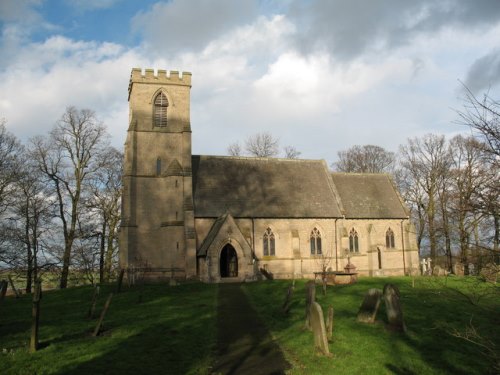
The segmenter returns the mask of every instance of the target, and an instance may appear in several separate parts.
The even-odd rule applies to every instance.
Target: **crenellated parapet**
[[[133,83],[150,83],[176,85],[191,86],[191,72],[182,72],[171,70],[165,70],[159,69],[157,70],[148,68],[143,70],[140,68],[133,68],[131,74],[129,85],[129,95]]]

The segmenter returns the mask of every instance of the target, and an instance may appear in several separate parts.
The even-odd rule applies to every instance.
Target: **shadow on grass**
[[[217,374],[226,374],[251,375],[255,374],[266,375],[277,375],[284,374],[291,366],[285,359],[279,347],[275,342],[255,311],[249,303],[239,284],[220,284],[219,289],[217,319],[217,358],[213,371]]]

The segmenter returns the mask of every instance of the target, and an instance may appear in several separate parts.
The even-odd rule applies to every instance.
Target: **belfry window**
[[[153,119],[155,127],[167,127],[167,112],[168,102],[167,97],[161,91],[156,97],[154,101],[154,110]]]
[[[322,251],[321,234],[317,228],[314,228],[310,236],[310,245],[311,255],[322,255]]]
[[[274,234],[270,228],[267,228],[264,234],[263,239],[263,255],[266,256],[274,256],[275,254],[275,238]]]
[[[386,233],[386,248],[395,248],[395,240],[394,233],[391,228],[389,228]]]
[[[359,252],[359,247],[358,234],[354,228],[350,230],[349,237],[349,251],[352,252]]]

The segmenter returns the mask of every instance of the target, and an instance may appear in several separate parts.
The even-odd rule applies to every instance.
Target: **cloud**
[[[349,61],[370,52],[387,54],[391,49],[410,44],[415,37],[424,35],[428,38],[433,38],[435,34],[448,28],[472,29],[492,24],[500,21],[500,2],[496,0],[471,1],[465,0],[451,0],[447,1],[421,0],[410,1],[388,0],[373,1],[355,0],[346,2],[342,0],[326,1],[313,0],[308,2],[296,1],[291,4],[289,12],[290,19],[302,32],[295,39],[297,47],[305,53],[315,50],[328,50],[335,58]]]
[[[477,93],[482,90],[487,92],[490,87],[500,84],[500,48],[498,48],[476,60],[468,70],[465,84],[472,92]]]
[[[44,134],[49,131],[68,106],[73,105],[79,108],[89,108],[95,111],[108,127],[113,139],[113,144],[121,147],[126,134],[127,122],[127,88],[131,67],[140,64],[149,66],[152,62],[144,59],[134,50],[127,50],[118,44],[76,41],[59,36],[54,36],[41,43],[32,43],[20,48],[14,61],[4,70],[0,72],[0,117],[5,117],[12,132],[24,140],[36,134]]]
[[[0,21],[5,22],[18,22],[29,23],[35,20],[40,20],[39,13],[33,8],[40,5],[43,2],[40,0],[2,0],[0,3]]]
[[[166,3],[160,2],[153,5],[149,11],[138,13],[132,20],[132,30],[142,36],[149,47],[149,52],[157,55],[178,53],[184,51],[199,51],[212,41],[228,31],[235,28],[239,25],[249,22],[256,17],[258,9],[256,2],[252,0],[241,0],[237,1],[227,0],[212,1],[208,0],[196,0],[188,1],[175,0]]]
[[[65,0],[69,5],[81,11],[85,11],[103,9],[111,8],[113,6],[122,1],[123,0]]]

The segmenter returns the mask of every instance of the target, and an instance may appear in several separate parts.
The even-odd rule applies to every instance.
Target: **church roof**
[[[332,173],[332,178],[341,200],[345,213],[346,218],[357,218],[361,219],[370,218],[382,218],[386,219],[397,218],[408,218],[408,214],[402,201],[389,175],[385,174],[374,174],[368,173],[364,174],[350,173]]]
[[[341,216],[341,211],[335,194],[330,175],[325,162],[320,160],[300,160],[264,158],[208,156],[192,156],[194,212],[196,217],[218,217],[229,211],[233,217],[286,218],[328,218]]]

